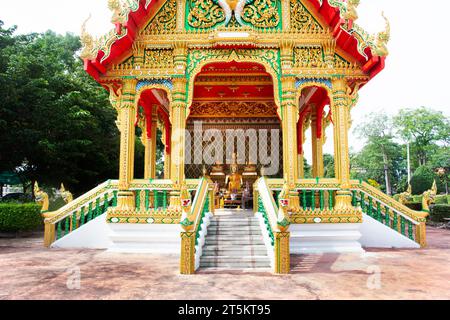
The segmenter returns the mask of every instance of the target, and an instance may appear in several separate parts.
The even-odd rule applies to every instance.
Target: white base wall
[[[52,248],[107,249],[114,252],[137,253],[180,254],[181,246],[180,232],[182,231],[180,225],[126,224],[106,224],[106,213],[52,244]],[[325,224],[291,225],[290,230],[291,234],[290,247],[292,254],[306,254],[364,252],[363,248],[420,248],[420,245],[368,216],[364,215],[362,224]],[[207,233],[207,228],[210,223],[211,214],[208,214],[205,219],[196,253],[196,267],[197,267]],[[270,243],[270,239],[265,231],[265,226],[262,216],[258,215],[267,249],[273,264],[273,248]]]
[[[57,241],[52,244],[51,248],[71,248],[94,249],[106,249],[112,246],[112,242],[109,237],[110,229],[106,221],[106,214],[103,214],[64,237]]]
[[[290,227],[291,236],[290,243],[290,248],[291,254],[311,254],[334,253],[363,253],[364,251],[359,241],[361,237],[359,229],[361,225],[359,224],[295,224]]]
[[[174,254],[179,255],[181,250],[181,239],[180,234],[182,231],[180,224],[109,224],[110,232],[109,236],[112,242],[112,246],[108,248],[108,251],[114,252],[131,253],[146,253],[169,254]]]
[[[141,224],[110,224],[106,222],[106,214],[100,216],[52,244],[52,248],[81,249],[106,249],[113,252],[136,253],[180,254],[181,246],[181,240],[180,236],[181,228],[178,224],[173,225]]]
[[[360,241],[363,246],[367,248],[420,248],[420,245],[390,228],[384,225],[378,221],[369,216],[365,214],[363,216],[363,223],[360,229],[362,236]]]

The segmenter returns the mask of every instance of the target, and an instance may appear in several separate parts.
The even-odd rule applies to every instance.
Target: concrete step
[[[270,267],[270,262],[265,262],[259,263],[261,262],[249,263],[229,263],[201,262],[199,267],[204,269],[211,270],[233,270],[254,269],[269,269],[270,271],[271,265]]]
[[[269,257],[263,255],[261,256],[253,255],[255,256],[236,256],[225,255],[221,256],[204,256],[201,258],[201,262],[208,263],[206,262],[225,263],[269,263],[270,265],[270,261]]]
[[[247,235],[244,235],[237,237],[234,235],[223,234],[215,235],[208,234],[206,238],[206,242],[211,241],[209,240],[216,241],[221,241],[225,243],[229,242],[230,244],[235,245],[236,241],[242,242],[244,241],[249,242],[253,244],[259,242],[259,243],[263,243],[263,237],[259,235],[255,235],[251,236]]]
[[[200,267],[211,269],[233,269],[237,270],[248,269],[255,269],[270,268],[270,261],[264,241],[263,235],[260,228],[259,220],[251,213],[245,213],[241,216],[237,213],[233,215],[222,215],[213,217],[208,228],[205,244],[202,250],[202,256],[200,260]]]
[[[259,221],[211,221],[210,226],[257,226],[259,225]]]
[[[224,244],[216,245],[218,244],[212,245],[205,245],[202,250],[234,250],[238,247],[241,250],[259,249],[263,249],[266,250],[266,247],[262,242],[259,244],[239,245],[239,246],[228,244]]]
[[[208,228],[208,235],[214,235],[218,234],[220,235],[241,236],[258,236],[262,237],[261,231],[259,230],[240,229],[234,230],[236,229],[221,229],[223,228],[216,229],[212,229]]]
[[[232,248],[234,249],[203,249],[203,257],[216,256],[236,256],[240,257],[247,256],[251,256],[255,255],[257,256],[262,255],[267,255],[267,251],[265,247],[261,248],[241,249]]]
[[[206,241],[205,245],[208,246],[216,246],[231,245],[239,247],[244,246],[259,246],[263,244],[263,242],[259,241],[241,241],[237,240],[232,242],[228,241],[212,240],[208,240],[210,241]]]
[[[212,218],[214,219],[211,219],[211,224],[219,223],[222,224],[242,224],[244,223],[249,224],[258,223],[258,220],[256,219],[216,219]]]
[[[210,225],[207,230],[249,230],[251,231],[260,232],[261,230],[260,226],[252,225]]]

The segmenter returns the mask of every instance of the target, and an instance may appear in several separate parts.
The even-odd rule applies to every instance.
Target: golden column
[[[331,106],[334,128],[334,140],[335,162],[335,169],[336,177],[341,185],[341,190],[337,192],[335,210],[352,208],[352,194],[350,190],[350,168],[349,151],[348,134],[350,119],[350,100],[347,92],[348,86],[344,77],[333,80],[333,94]]]
[[[172,148],[170,176],[172,181],[175,185],[174,190],[171,196],[171,205],[172,207],[180,205],[179,190],[180,186],[185,180],[184,166],[185,164],[185,139],[186,117],[187,112],[186,93],[186,78],[182,77],[173,79],[173,103],[171,107],[172,129]]]
[[[123,82],[122,94],[120,98],[120,103],[117,107],[118,115],[118,123],[120,130],[120,155],[119,178],[119,184],[118,201],[116,210],[121,211],[135,211],[135,200],[134,193],[128,189],[130,189],[130,184],[133,180],[134,168],[135,134],[136,104],[135,100],[137,79],[125,79]]]
[[[167,146],[168,142],[167,143],[166,135],[168,135],[169,130],[167,129],[165,124],[163,124],[161,128],[162,133],[162,140],[164,147],[164,179],[169,181],[170,177],[171,158],[171,154],[172,153],[168,152],[168,147],[171,148],[171,146]]]
[[[295,77],[287,76],[282,78],[281,84],[282,86],[282,104],[281,109],[282,125],[283,147],[283,163],[285,180],[289,187],[290,192],[289,194],[290,206],[297,208],[299,204],[298,192],[294,189],[298,178],[298,164],[297,141],[297,123],[299,116],[296,98]]]
[[[157,144],[157,139],[158,119],[158,115],[157,113],[158,109],[158,105],[153,105],[152,110],[152,119],[151,136],[151,140],[152,142],[151,147],[151,151],[150,149],[151,154],[149,170],[149,178],[154,179],[156,178],[156,166]]]
[[[307,115],[302,117],[299,121],[302,121],[301,127],[297,130],[298,135],[297,137],[299,145],[300,143],[302,144],[301,153],[298,154],[298,178],[305,178],[304,154],[304,146],[306,142],[306,132],[310,125],[310,114],[308,113]],[[301,141],[298,140],[301,139]]]
[[[298,176],[300,179],[304,179],[305,178],[304,165],[304,152],[300,153],[302,154],[298,154]]]
[[[186,2],[185,0],[176,0],[177,6],[177,16],[176,23],[177,21],[176,30],[179,34],[180,33],[184,31],[184,22],[185,22],[184,18]]]
[[[318,114],[318,112],[323,112],[321,107],[320,109],[316,106],[312,106],[311,128],[312,150],[312,175],[314,179],[318,177],[322,178],[324,175],[323,150],[323,115]],[[318,128],[319,126],[322,132],[318,133]],[[318,121],[321,121],[322,123],[319,125]]]
[[[164,178],[165,180],[169,180],[170,179],[170,175],[171,159],[171,154],[167,152],[166,148],[165,147],[164,162]]]
[[[151,116],[151,121],[148,121],[150,117],[146,117],[146,129],[144,145],[145,146],[144,165],[144,179],[152,179],[156,178],[156,162],[157,132],[158,118],[157,111],[158,105],[153,105],[150,110]],[[150,137],[148,137],[148,133],[150,130]]]
[[[291,0],[282,0],[282,11],[283,31],[287,31],[290,29],[291,23],[291,9],[290,4]]]

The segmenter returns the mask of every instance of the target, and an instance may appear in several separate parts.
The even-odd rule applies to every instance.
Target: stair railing
[[[427,212],[415,211],[409,208],[365,182],[357,180],[351,180],[351,190],[353,194],[352,204],[356,208],[361,207],[362,211],[373,218],[412,240],[416,242],[422,247],[426,247],[426,224]],[[299,211],[292,210],[291,222],[296,224],[315,223],[314,219],[318,217],[322,218],[321,223],[324,223],[323,214],[326,213],[327,221],[331,222],[335,218],[333,214],[336,192],[340,190],[340,185],[337,179],[303,179],[296,184],[296,188],[299,193]],[[282,180],[278,179],[272,179],[268,181],[270,189],[273,193],[276,200],[282,188]],[[357,218],[348,217],[345,221],[355,223]]]
[[[44,214],[45,229],[44,244],[46,247],[50,247],[52,243],[62,238],[98,217],[108,212],[108,208],[117,206],[118,184],[118,180],[109,180],[71,202],[54,212],[49,212]],[[136,212],[142,213],[146,213],[150,212],[155,215],[159,214],[162,215],[168,213],[169,209],[170,192],[173,188],[173,183],[169,180],[133,180],[130,186],[130,190],[134,192],[136,204]],[[121,223],[121,219],[108,217],[108,222],[113,223]],[[180,210],[176,212],[178,218],[172,220],[177,224],[179,221]]]
[[[183,229],[181,233],[181,245],[180,268],[180,274],[194,274],[196,269],[196,259],[200,258],[195,254],[200,250],[206,230],[203,229],[206,227],[204,222],[207,214],[213,212],[214,199],[211,198],[213,191],[210,181],[206,178],[202,178],[198,186],[195,197],[191,206],[188,199],[182,199],[183,211],[184,211],[181,221],[181,225]],[[184,204],[183,204],[186,200],[188,201]]]
[[[44,214],[45,231],[44,238],[44,247],[50,247],[52,243],[58,240],[106,212],[110,206],[115,206],[117,203],[117,191],[118,181],[108,180],[110,181],[105,182],[54,212],[49,212]]]
[[[290,253],[289,245],[290,233],[287,231],[289,222],[283,217],[286,217],[286,208],[277,206],[275,201],[267,179],[263,177],[257,181],[256,185],[257,193],[255,191],[255,196],[258,195],[258,205],[257,210],[264,220],[265,230],[262,230],[265,238],[266,246],[270,241],[270,246],[268,249],[269,256],[275,273],[280,274],[285,274],[290,272]],[[280,212],[281,209],[284,212]],[[283,221],[278,220],[283,219]]]
[[[426,219],[429,213],[416,211],[409,208],[365,182],[356,180],[351,182],[353,197],[352,202],[354,206],[360,206],[363,212],[371,217],[412,240],[416,242],[422,247],[426,247]]]

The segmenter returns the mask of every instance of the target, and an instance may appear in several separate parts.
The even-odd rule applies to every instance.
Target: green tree
[[[327,178],[335,178],[335,165],[334,156],[329,154],[324,154],[323,158],[324,166],[324,177]]]
[[[392,120],[386,115],[382,113],[372,113],[367,116],[367,120],[358,126],[355,130],[357,135],[367,141],[365,146],[362,151],[352,158],[354,166],[353,172],[358,178],[365,179],[372,179],[384,185],[384,189],[387,194],[391,195],[393,190],[393,180],[398,180],[401,173],[401,168],[402,156],[401,147],[394,141]]]
[[[4,57],[0,74],[0,120],[0,135],[2,139],[0,146],[0,159],[4,170],[14,170],[20,173],[24,181],[37,182],[57,187],[62,181],[76,194],[84,192],[102,181],[117,175],[118,167],[118,131],[115,125],[116,113],[110,106],[106,91],[84,72],[82,61],[75,56],[81,45],[78,37],[70,34],[63,36],[50,32],[42,34],[34,34],[22,36],[11,36],[13,40],[3,41],[3,36],[0,41],[0,56]]]
[[[426,165],[431,156],[438,148],[436,144],[440,142],[448,145],[450,137],[450,123],[449,119],[445,117],[443,113],[439,111],[436,111],[423,107],[416,109],[402,109],[394,119],[394,123],[400,136],[403,140],[411,143],[412,151],[415,155],[418,165],[421,166]]]
[[[437,175],[438,187],[438,192],[444,192],[449,195],[449,189],[448,185],[450,180],[450,147],[445,146],[438,149],[437,151],[432,157],[430,161],[431,166],[435,171]]]

